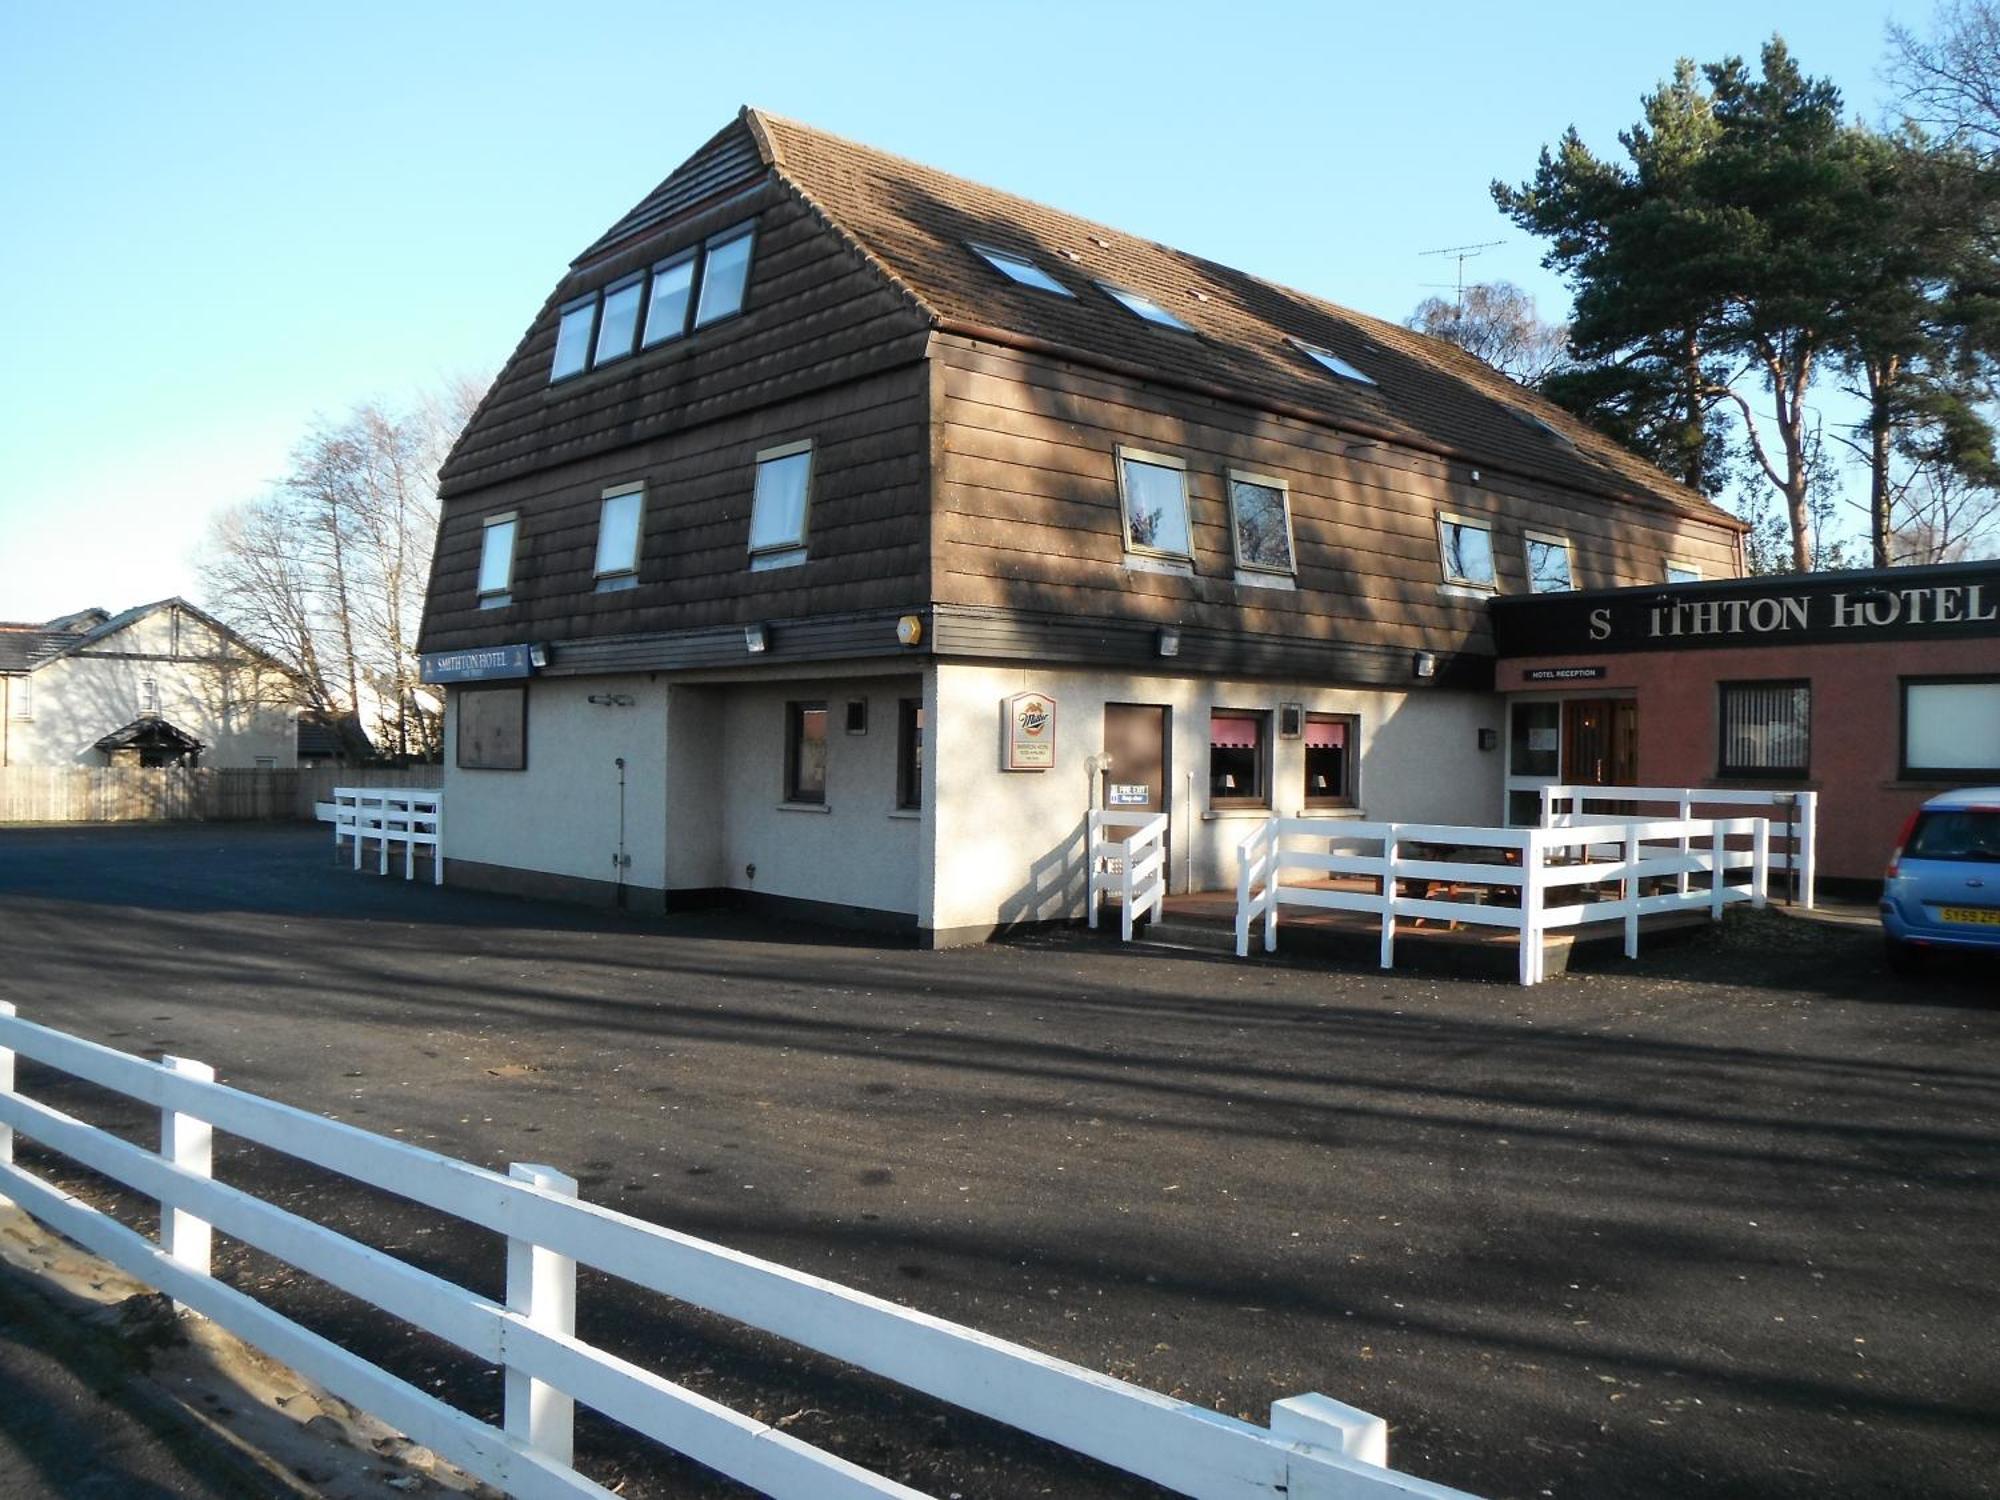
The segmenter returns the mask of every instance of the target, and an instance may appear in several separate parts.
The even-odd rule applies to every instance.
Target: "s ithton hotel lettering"
[[[1981,584],[1949,584],[1932,586],[1738,598],[1680,600],[1651,606],[1646,615],[1646,637],[1655,640],[1741,636],[1769,636],[1806,632],[1820,635],[1859,630],[1979,624],[2000,621],[2000,601],[1988,600]],[[1588,626],[1591,641],[1611,641],[1616,633],[1615,613],[1608,606],[1591,609]]]

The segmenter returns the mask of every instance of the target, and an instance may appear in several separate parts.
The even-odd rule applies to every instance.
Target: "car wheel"
[[[1909,943],[1890,937],[1884,940],[1886,962],[1891,971],[1899,975],[1909,976],[1917,973],[1921,970],[1923,956],[1920,950]]]

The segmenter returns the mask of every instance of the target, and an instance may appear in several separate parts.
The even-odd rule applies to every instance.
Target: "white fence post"
[[[16,1073],[15,1054],[11,1048],[0,1047],[0,1094],[12,1094],[15,1090]],[[13,1164],[14,1131],[11,1126],[0,1123],[0,1164]],[[10,1017],[16,1016],[16,1008],[13,1002],[0,1000],[0,1016]],[[0,1195],[0,1202],[9,1201]]]
[[[566,1337],[575,1336],[576,1261],[519,1238],[508,1239],[506,1305],[539,1330]],[[504,1430],[553,1462],[569,1467],[574,1459],[574,1398],[510,1365],[505,1374]],[[578,1184],[574,1178],[548,1166],[511,1163],[509,1176],[569,1199],[577,1198]]]
[[[1709,904],[1711,921],[1721,922],[1726,893],[1726,821],[1716,820],[1711,826],[1711,866]]]
[[[213,1175],[213,1127],[198,1117],[168,1109],[162,1115],[161,1156],[178,1167],[206,1178]],[[212,1229],[209,1223],[174,1205],[162,1202],[161,1246],[174,1261],[203,1276],[211,1274]],[[188,1058],[162,1056],[161,1067],[178,1076],[205,1082],[214,1082],[214,1067]]]
[[[1682,861],[1682,867],[1678,877],[1677,888],[1679,895],[1686,897],[1691,891],[1690,873],[1688,862],[1692,847],[1692,841],[1685,829],[1679,841],[1679,851]],[[1679,820],[1685,824],[1692,819],[1693,797],[1684,792],[1679,800],[1678,811]]]
[[[1637,959],[1639,947],[1640,892],[1638,866],[1643,846],[1633,827],[1628,825],[1621,843],[1623,874],[1620,890],[1625,913],[1624,922],[1624,954],[1629,959]],[[1682,847],[1686,846],[1686,830],[1683,826]]]
[[[1520,894],[1522,921],[1519,938],[1519,983],[1524,986],[1539,982],[1543,978],[1542,905],[1546,895],[1543,880],[1543,841],[1539,830],[1529,830],[1521,848],[1522,861]]]
[[[1752,819],[1753,856],[1752,875],[1752,903],[1754,908],[1763,908],[1767,905],[1770,846],[1770,823],[1768,819]]]
[[[1099,813],[1094,808],[1087,813],[1086,825],[1087,915],[1087,927],[1093,931],[1099,926],[1099,908],[1101,891],[1099,863],[1102,857],[1102,832]]]
[[[1796,794],[1796,806],[1800,823],[1800,831],[1793,850],[1794,863],[1799,870],[1801,895],[1804,907],[1808,910],[1814,909],[1815,897],[1817,829],[1816,825],[1817,791],[1806,791]]]
[[[1396,926],[1395,910],[1398,839],[1396,828],[1392,823],[1385,830],[1383,840],[1382,909],[1379,960],[1379,968],[1393,969]]]
[[[1385,1419],[1322,1394],[1312,1393],[1276,1401],[1271,1407],[1269,1427],[1274,1436],[1287,1441],[1309,1444],[1334,1450],[1359,1461],[1383,1467],[1388,1465],[1388,1431]]]

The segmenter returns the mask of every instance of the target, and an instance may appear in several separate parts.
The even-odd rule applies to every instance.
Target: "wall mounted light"
[[[903,647],[914,647],[923,640],[923,622],[920,616],[912,614],[900,616],[896,625],[896,638]]]
[[[544,668],[548,665],[548,646],[544,643],[534,643],[529,646],[529,660],[532,667],[537,669]]]
[[[1169,658],[1178,656],[1181,644],[1181,636],[1179,630],[1173,627],[1161,627],[1156,634],[1156,649],[1159,656]]]
[[[1437,669],[1437,655],[1432,651],[1419,651],[1414,654],[1412,662],[1413,675],[1419,679],[1431,679],[1435,677]]]
[[[1477,741],[1478,749],[1483,752],[1489,752],[1497,748],[1498,738],[1497,730],[1491,727],[1480,727],[1477,732]]]
[[[1303,704],[1295,702],[1289,702],[1280,704],[1280,738],[1300,738],[1303,731]]]
[[[769,645],[769,636],[767,626],[760,622],[746,625],[744,629],[745,650],[753,655],[766,652]]]

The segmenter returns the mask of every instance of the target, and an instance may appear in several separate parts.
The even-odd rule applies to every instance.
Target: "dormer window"
[[[712,237],[706,243],[695,323],[699,327],[739,312],[743,305],[752,248],[753,229],[745,224]]]
[[[1357,367],[1330,351],[1297,339],[1292,339],[1294,347],[1329,372],[1342,379],[1372,386],[1378,384],[1375,380]]]
[[[1569,541],[1565,537],[1530,531],[1525,534],[1525,547],[1530,588],[1533,593],[1567,592],[1575,589]]]
[[[1174,457],[1121,447],[1116,450],[1126,552],[1191,563],[1191,537],[1184,461]]]
[[[644,290],[644,278],[636,275],[612,285],[605,290],[595,345],[594,364],[601,365],[632,353],[637,335],[640,305]]]
[[[559,380],[582,371],[588,367],[596,315],[597,297],[593,295],[568,303],[561,311],[556,347],[551,372],[551,380]]]
[[[808,440],[758,452],[749,541],[750,567],[759,571],[801,564],[806,560],[806,540],[813,444]]]
[[[1446,584],[1490,593],[1497,587],[1490,525],[1483,521],[1465,517],[1441,514],[1438,518],[1442,570]]]
[[[1192,328],[1172,313],[1143,295],[1104,281],[1098,281],[1098,285],[1103,292],[1135,315],[1148,322],[1180,331],[1193,332]]]
[[[1018,284],[1066,297],[1074,297],[1073,293],[1034,262],[1024,257],[975,242],[968,242],[971,249],[997,271]]]
[[[644,343],[649,346],[680,337],[686,333],[692,299],[696,252],[691,249],[655,265],[652,271],[650,297],[644,331]]]

